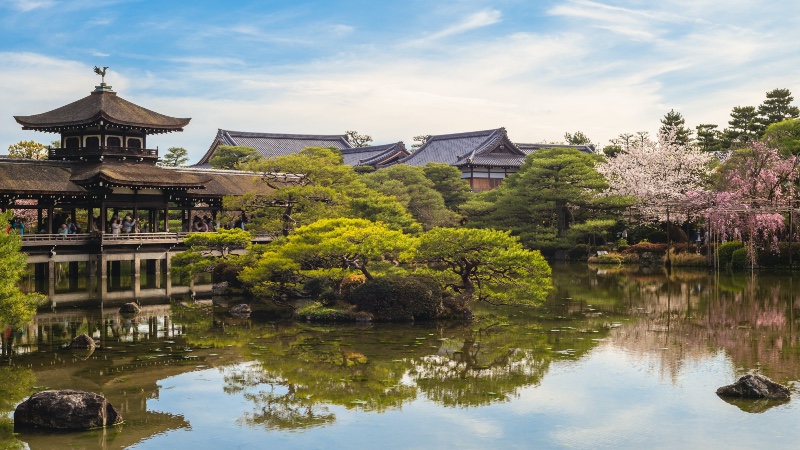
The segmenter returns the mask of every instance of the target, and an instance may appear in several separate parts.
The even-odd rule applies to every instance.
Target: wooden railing
[[[66,148],[48,148],[48,155],[50,159],[59,159],[61,158],[74,159],[81,157],[110,156],[118,157],[147,158],[158,158],[158,149],[147,149],[131,147],[116,147],[104,146],[102,147],[88,147]]]
[[[22,236],[22,247],[46,246],[71,246],[92,244],[111,245],[149,244],[180,244],[191,233],[183,232],[156,232],[154,233],[128,233],[115,235],[108,233],[54,234],[27,234]],[[259,234],[253,236],[252,242],[257,243],[269,242],[274,238],[267,234]]]

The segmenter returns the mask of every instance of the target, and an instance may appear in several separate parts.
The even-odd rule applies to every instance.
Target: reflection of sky
[[[235,394],[223,393],[224,376],[231,371],[209,369],[168,378],[162,381],[159,399],[148,400],[148,409],[183,415],[192,429],[171,431],[142,442],[135,448],[303,448],[400,448],[405,449],[472,448],[476,449],[583,448],[796,448],[800,435],[797,410],[791,402],[759,414],[747,414],[717,398],[715,388],[733,381],[734,369],[722,352],[684,363],[674,380],[665,380],[646,360],[611,345],[601,345],[577,362],[554,362],[539,386],[520,389],[519,396],[508,402],[473,408],[445,408],[421,396],[397,410],[379,414],[333,406],[329,410],[337,417],[332,425],[296,431],[273,431],[260,427],[242,427],[236,422],[242,415],[253,410],[254,404],[244,399],[243,394],[270,390],[268,385],[254,386]]]

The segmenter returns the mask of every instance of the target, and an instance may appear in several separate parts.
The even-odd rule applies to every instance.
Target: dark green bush
[[[220,262],[214,266],[212,274],[213,283],[218,283],[227,282],[230,287],[241,287],[242,283],[239,281],[238,276],[241,270],[240,266],[226,262]]]
[[[667,243],[667,233],[661,230],[657,230],[648,234],[646,237],[647,240],[652,243]]]
[[[442,291],[438,282],[430,277],[414,275],[404,276],[394,275],[369,280],[352,291],[351,301],[356,305],[358,310],[370,313],[376,321],[400,321],[427,320],[437,318],[442,310]]]
[[[760,267],[783,267],[788,268],[790,264],[790,249],[791,251],[791,262],[793,267],[800,267],[800,243],[779,242],[777,250],[770,248],[765,249],[758,254],[758,263]]]
[[[731,268],[734,270],[742,270],[746,269],[750,267],[750,259],[746,248],[739,248],[734,251],[731,255]]]
[[[718,250],[717,248],[719,261],[720,266],[724,268],[729,266],[731,263],[731,257],[735,251],[743,248],[743,245],[741,241],[732,241],[719,245]]]
[[[568,253],[571,260],[578,260],[585,259],[588,257],[590,249],[588,245],[584,244],[578,244],[570,249]]]
[[[313,277],[304,282],[303,287],[303,291],[307,293],[310,298],[317,298],[327,291],[333,291],[335,287],[334,281],[327,277]]]

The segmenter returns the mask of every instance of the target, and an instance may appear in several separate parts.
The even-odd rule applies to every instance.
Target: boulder
[[[103,427],[121,423],[123,419],[118,412],[105,398],[98,394],[89,392],[73,390],[46,390],[34,394],[28,399],[18,405],[14,413],[14,428],[46,428],[60,430],[84,430]]]
[[[73,338],[69,346],[72,349],[94,349],[96,346],[94,339],[85,333],[80,335]]]
[[[721,387],[715,392],[722,397],[735,397],[759,399],[787,399],[791,396],[788,388],[775,382],[764,376],[759,374],[747,374],[731,385]]]
[[[240,304],[234,306],[230,308],[229,313],[234,316],[239,317],[244,317],[249,316],[251,312],[251,308],[246,304]]]
[[[138,314],[141,310],[141,309],[138,304],[131,302],[123,304],[119,311],[120,314]]]

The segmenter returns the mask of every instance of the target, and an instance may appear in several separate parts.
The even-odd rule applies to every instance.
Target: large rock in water
[[[80,335],[73,338],[70,344],[70,348],[75,349],[94,349],[96,346],[93,338],[88,335],[84,333]]]
[[[14,413],[14,424],[15,428],[35,427],[62,430],[84,430],[122,423],[122,417],[114,407],[103,397],[95,393],[73,390],[48,390],[35,393],[27,400],[18,405]]]
[[[721,387],[716,391],[717,395],[725,397],[735,397],[761,399],[788,399],[790,396],[789,388],[774,382],[768,378],[759,374],[747,374],[731,385]]]
[[[235,317],[246,318],[251,314],[251,308],[246,304],[240,304],[232,307],[229,311],[230,314]]]

